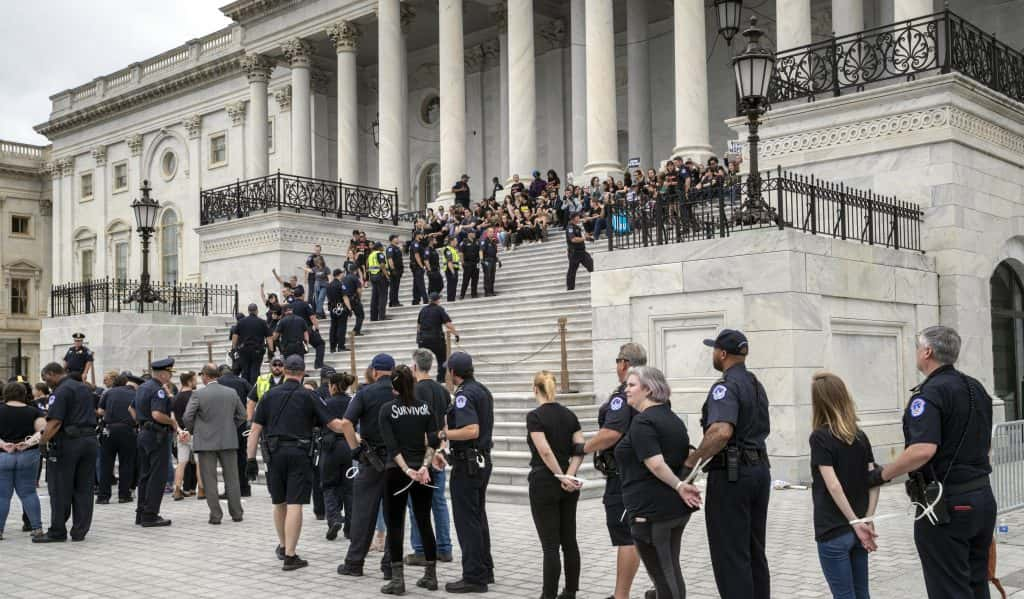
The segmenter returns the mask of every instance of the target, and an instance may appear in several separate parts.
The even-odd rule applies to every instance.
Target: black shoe
[[[556,599],[576,599],[576,594],[577,593],[573,592],[564,591],[558,595]]]
[[[419,587],[432,591],[436,591],[438,588],[438,584],[436,574],[436,562],[427,562],[425,565],[425,571],[424,576],[415,584]]]
[[[644,599],[657,599],[657,593],[656,589],[650,589],[644,592]]]
[[[67,540],[64,538],[58,538],[52,537],[48,535],[41,535],[43,536],[32,537],[32,543],[62,543]]]
[[[347,347],[341,347],[337,350],[336,354],[338,352],[349,351]]]
[[[492,572],[491,574],[489,574],[487,582],[489,584],[494,584],[495,582],[494,576]]]
[[[389,574],[385,579],[390,582],[381,588],[381,594],[404,595],[406,591],[404,579],[404,566],[402,562],[396,562],[390,565]]]
[[[79,537],[73,536],[71,537],[70,538],[71,542],[84,542],[86,537],[82,536]]]
[[[335,541],[342,526],[340,523],[333,523],[329,528],[326,534],[326,539],[330,541]]]
[[[484,593],[488,591],[488,588],[486,584],[477,584],[468,582],[463,579],[457,581],[448,583],[445,586],[445,592],[456,594],[471,593]]]
[[[26,523],[22,525],[22,532],[31,532],[32,530],[31,525]]]
[[[247,490],[243,490],[240,492],[240,496],[244,498],[251,497],[252,493],[251,494],[251,489]]]
[[[319,521],[322,521],[326,519],[326,517],[324,513],[316,513],[315,515],[315,519]]]
[[[98,505],[107,505],[111,502],[109,498],[97,498],[95,503]]]
[[[134,498],[130,496],[126,497],[119,497],[118,499],[118,503],[129,503],[134,501]]]
[[[307,566],[309,562],[296,555],[292,556],[286,556],[281,570],[288,571],[299,569]]]
[[[172,522],[170,519],[166,519],[158,516],[155,520],[146,521],[142,521],[140,525],[144,528],[163,527],[171,526]]]
[[[363,333],[360,331],[355,331],[352,333],[356,336],[363,336]]]
[[[364,576],[362,564],[358,564],[347,561],[337,567],[337,573],[340,575],[358,577]]]
[[[239,516],[241,517],[232,517],[232,521],[238,523],[236,522],[241,522],[243,521],[243,517]]]
[[[211,525],[218,525],[222,524],[220,519],[215,519],[211,517],[207,522]]]
[[[439,552],[437,555],[437,561],[442,562],[449,563],[453,561],[453,557],[451,553],[445,553]]]
[[[411,566],[422,567],[427,566],[427,561],[425,555],[416,553],[413,553],[406,556],[404,561],[405,565]]]
[[[222,493],[218,494],[218,499],[223,500],[229,499],[228,498],[228,496],[226,492],[224,493]]]

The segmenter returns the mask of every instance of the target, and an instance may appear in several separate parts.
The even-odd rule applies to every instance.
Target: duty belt
[[[170,428],[166,426],[162,425],[151,420],[148,420],[141,424],[141,428],[155,432],[166,432],[170,430]]]
[[[61,427],[67,437],[73,439],[85,437],[91,437],[96,435],[95,427],[91,426],[84,426],[69,425]]]
[[[985,488],[991,485],[989,477],[985,475],[963,483],[955,484],[950,484],[944,485],[943,494],[945,496],[959,495]]]
[[[768,465],[769,462],[767,452],[760,449],[740,449],[739,451],[741,464],[752,466],[763,464]],[[711,458],[706,468],[706,471],[727,469],[727,460],[726,453],[723,449],[723,451]]]

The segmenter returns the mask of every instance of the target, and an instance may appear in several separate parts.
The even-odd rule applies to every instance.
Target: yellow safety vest
[[[368,271],[369,275],[375,275],[380,274],[382,266],[385,260],[383,251],[375,251],[370,253],[367,261]]]
[[[271,382],[272,374],[268,373],[259,376],[256,383],[256,393],[257,403],[261,400],[263,395],[271,388]]]
[[[445,253],[446,261],[452,264],[454,270],[460,270],[461,257],[460,253],[457,248],[454,248],[450,246],[446,246]]]

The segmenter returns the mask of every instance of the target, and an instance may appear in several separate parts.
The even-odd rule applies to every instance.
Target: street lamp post
[[[141,309],[144,304],[165,301],[151,286],[148,262],[150,239],[155,229],[155,224],[159,207],[158,202],[150,197],[151,189],[147,180],[145,180],[141,189],[142,196],[131,204],[137,225],[137,231],[142,237],[142,272],[138,289],[131,294],[128,299],[129,303],[139,302]]]
[[[731,46],[731,42],[734,36],[739,32],[742,6],[742,0],[714,0],[714,5],[718,21],[718,32],[726,41],[727,45]]]
[[[760,116],[767,110],[769,90],[775,63],[774,53],[762,46],[760,40],[765,33],[756,26],[756,17],[751,16],[750,27],[741,34],[747,39],[747,46],[743,53],[733,58],[733,66],[738,90],[740,113],[746,115],[748,120],[748,131],[749,171],[747,181],[747,199],[744,203],[739,219],[746,224],[770,222],[776,218],[772,210],[761,198],[761,190],[758,161],[758,132]]]

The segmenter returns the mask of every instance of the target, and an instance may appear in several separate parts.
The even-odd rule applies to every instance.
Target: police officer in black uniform
[[[388,267],[391,274],[391,278],[389,288],[389,307],[399,307],[403,305],[398,300],[399,287],[401,278],[404,271],[401,243],[400,238],[398,234],[391,234],[389,237],[389,244],[385,251]]]
[[[585,443],[584,452],[594,454],[594,465],[606,478],[603,500],[606,516],[606,522],[612,545],[617,548],[615,598],[621,599],[629,597],[629,593],[640,562],[630,531],[629,519],[624,516],[625,508],[622,495],[622,485],[614,454],[615,447],[628,431],[633,417],[638,413],[628,404],[625,391],[625,383],[629,368],[646,365],[646,351],[640,344],[628,343],[621,346],[616,361],[616,371],[620,384],[600,407],[598,417],[599,431]]]
[[[456,342],[461,340],[447,312],[439,305],[440,299],[440,293],[434,292],[429,295],[430,303],[419,311],[417,322],[417,334],[416,338],[418,347],[430,350],[434,354],[437,365],[443,364],[446,356],[446,343],[443,329],[447,329],[455,338]],[[438,367],[437,382],[445,383],[445,373],[444,368]]]
[[[427,245],[423,238],[424,234],[422,230],[416,230],[414,233],[414,239],[409,250],[413,281],[412,298],[412,304],[417,305],[428,301],[427,291],[424,282],[424,274],[427,267],[427,261],[425,255],[427,249]]]
[[[351,451],[343,435],[327,430],[321,435],[320,462],[320,477],[328,526],[326,540],[335,540],[340,530],[346,539],[349,538],[352,516],[352,481],[345,476],[352,463]],[[328,379],[329,396],[325,403],[325,411],[331,419],[343,419],[351,398],[347,392],[355,380],[349,373],[332,373]]]
[[[309,342],[309,326],[304,319],[294,313],[294,307],[301,304],[299,302],[292,302],[284,306],[284,316],[279,322],[273,334],[273,342],[284,356],[295,355],[304,356],[306,352],[306,347]]]
[[[461,255],[457,246],[457,238],[451,235],[447,244],[443,249],[445,261],[445,283],[447,290],[447,299],[450,303],[455,301],[459,278],[459,271],[461,267]]]
[[[359,290],[362,285],[354,270],[348,273],[343,280],[343,296],[342,300],[343,308],[341,323],[341,334],[343,342],[346,334],[348,319],[350,315],[355,315],[355,323],[353,331],[356,336],[362,336],[361,330],[364,317],[364,311]],[[342,349],[344,349],[344,343],[342,343]]]
[[[259,306],[252,302],[248,307],[248,315],[238,321],[231,342],[238,355],[237,366],[241,376],[251,385],[255,384],[256,380],[259,375],[264,353],[264,349],[270,341],[271,333],[267,323],[258,316]]]
[[[702,409],[703,438],[699,448],[691,453],[684,465],[691,470],[699,459],[709,459],[705,518],[713,569],[719,594],[725,599],[741,598],[770,599],[770,576],[765,552],[766,522],[771,480],[765,441],[770,431],[768,401],[764,387],[744,365],[749,347],[746,336],[738,330],[723,329],[714,340],[708,339],[703,342],[713,348],[713,367],[724,375],[713,384]]]
[[[378,321],[385,320],[390,280],[387,260],[383,245],[376,241],[367,262],[367,269],[372,288],[371,307],[371,321]]]
[[[271,461],[267,476],[267,483],[275,513],[274,517],[279,543],[275,551],[277,558],[283,561],[282,570],[289,571],[304,567],[309,564],[295,553],[301,529],[303,505],[308,504],[313,486],[313,428],[323,426],[337,432],[341,432],[341,423],[338,419],[329,417],[323,409],[315,393],[301,386],[306,367],[303,358],[297,355],[286,357],[284,366],[285,382],[267,391],[257,406],[252,429],[247,442],[247,456],[246,475],[249,480],[255,480],[258,470],[256,453],[260,438],[264,435]]]
[[[440,258],[439,253],[436,248],[437,242],[437,237],[431,236],[424,251],[424,255],[427,262],[428,294],[433,293],[439,293],[444,287],[444,279],[440,271]]]
[[[379,428],[379,413],[382,406],[393,399],[391,373],[395,366],[394,358],[387,354],[378,354],[372,359],[371,368],[374,372],[375,382],[360,389],[349,403],[342,424],[344,435],[351,451],[353,463],[358,462],[359,468],[353,484],[353,514],[351,530],[351,540],[344,562],[336,568],[339,575],[362,576],[365,558],[373,538],[377,516],[386,487],[385,463],[387,458],[386,444]],[[386,579],[390,579],[391,561],[389,553],[386,549],[380,563]],[[361,442],[357,441],[356,426],[358,426]]]
[[[475,299],[478,295],[478,280],[479,272],[478,267],[480,259],[480,246],[476,239],[476,233],[475,229],[470,229],[467,234],[467,238],[460,243],[458,248],[464,260],[460,300],[465,298],[467,288],[471,281],[471,297]]]
[[[330,322],[328,346],[330,353],[346,350],[345,341],[346,336],[344,315],[346,311],[344,300],[345,292],[345,285],[343,279],[344,271],[336,268],[332,272],[333,278],[327,287],[326,298]]]
[[[128,386],[128,373],[120,373],[114,379],[113,386],[104,393],[100,401],[99,412],[104,424],[103,431],[99,493],[96,500],[96,504],[108,504],[111,497],[114,461],[116,457],[118,464],[118,503],[127,503],[132,501],[131,487],[138,449],[135,423],[129,411],[135,397],[135,390]]]
[[[314,368],[318,369],[323,366],[325,351],[325,344],[319,332],[318,321],[313,308],[310,304],[304,301],[301,294],[297,294],[297,301],[292,302],[293,314],[300,317],[305,321],[309,328],[308,342],[315,350]]]
[[[494,400],[489,390],[473,378],[473,368],[471,356],[464,352],[453,352],[445,365],[451,372],[456,385],[455,398],[447,417],[447,427],[438,433],[440,439],[449,441],[452,463],[451,490],[453,516],[462,552],[462,579],[444,585],[448,593],[486,592],[489,584],[494,583],[494,564],[491,556],[489,527],[485,506],[486,492],[492,469],[491,451],[494,419]],[[443,467],[443,461],[435,459],[435,467]]]
[[[85,334],[79,332],[73,333],[73,345],[66,351],[63,361],[63,365],[68,376],[79,381],[87,381],[89,373],[92,370],[94,362],[94,355],[92,351],[84,345]]]
[[[502,264],[498,257],[498,247],[496,237],[492,236],[486,236],[481,241],[482,264],[484,277],[484,296],[488,297],[496,295],[494,288],[496,272],[496,268]]]
[[[56,363],[49,363],[42,369],[42,378],[51,389],[46,426],[41,435],[40,444],[47,448],[47,479],[51,511],[51,526],[45,535],[32,538],[33,543],[64,542],[68,536],[67,521],[73,514],[74,518],[70,533],[72,541],[82,541],[90,530],[93,510],[93,488],[95,477],[97,446],[95,438],[96,420],[91,393],[85,384],[66,375],[64,367]]]
[[[136,514],[136,524],[145,527],[171,526],[171,520],[162,518],[159,514],[170,460],[170,447],[172,436],[177,433],[177,424],[172,417],[172,397],[168,389],[175,359],[167,358],[151,363],[152,378],[137,389],[133,405],[134,417],[139,426],[138,442],[139,454],[139,465],[138,498]]]
[[[580,225],[580,216],[578,212],[573,214],[570,223],[565,232],[568,249],[569,264],[566,282],[567,290],[572,291],[575,287],[576,273],[581,263],[589,272],[593,272],[593,259],[586,250],[586,242],[583,229]]]
[[[987,567],[997,508],[989,480],[992,415],[992,400],[981,383],[954,368],[961,346],[961,338],[953,328],[933,325],[918,335],[916,354],[917,368],[927,379],[914,389],[902,420],[906,449],[893,462],[868,474],[870,484],[875,487],[903,474],[910,474],[907,489],[912,501],[925,506],[934,505],[932,517],[921,517],[914,523],[914,538],[922,566],[929,599],[989,598]]]

